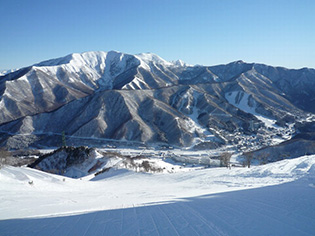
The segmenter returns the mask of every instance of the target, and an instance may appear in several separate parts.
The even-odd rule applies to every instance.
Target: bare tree
[[[245,167],[246,165],[249,169],[250,168],[253,157],[253,153],[245,153],[244,156],[245,157],[243,165]]]
[[[65,131],[62,131],[61,135],[62,137],[62,146],[65,147],[66,147],[66,138]]]
[[[7,150],[5,148],[1,148],[0,151],[0,169],[3,165],[8,164],[9,159],[8,161],[8,159],[11,155],[11,153]]]
[[[220,165],[228,168],[230,167],[230,161],[232,154],[227,152],[225,152],[221,154],[220,157]]]

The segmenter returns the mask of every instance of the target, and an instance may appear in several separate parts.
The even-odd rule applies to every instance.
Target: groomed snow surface
[[[97,181],[92,181],[67,178],[24,167],[18,168],[5,166],[0,171],[0,235],[71,235],[75,236],[84,235],[225,235],[315,235],[315,155],[312,155],[249,168],[242,167],[197,169],[184,172],[151,174],[145,173],[139,173],[122,169],[102,174]]]

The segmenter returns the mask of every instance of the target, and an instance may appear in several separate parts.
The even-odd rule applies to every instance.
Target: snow
[[[148,86],[144,81],[137,77],[130,83],[130,86],[135,85],[135,86],[137,89],[141,89],[143,87],[148,87]]]
[[[20,69],[18,68],[14,69],[4,70],[0,70],[0,76],[4,76],[5,75],[16,71]]]
[[[275,127],[276,120],[271,119],[261,115],[262,114],[258,114],[255,109],[256,109],[255,105],[253,106],[249,106],[249,99],[251,95],[248,94],[248,93],[241,91],[233,91],[235,92],[230,92],[225,95],[225,97],[228,101],[231,104],[245,112],[249,113],[255,116],[256,116],[256,118],[260,120],[264,123],[266,127]]]
[[[178,108],[179,111],[186,111],[186,113],[190,111],[191,113],[192,114],[187,114],[187,120],[185,120],[186,129],[187,129],[192,133],[198,133],[201,138],[195,136],[192,142],[191,146],[193,146],[201,142],[205,141],[214,140],[215,136],[208,130],[204,128],[199,124],[198,119],[199,113],[195,103],[198,101],[199,97],[201,94],[191,89],[190,89],[183,95]],[[176,122],[177,120],[179,127],[180,125],[179,120],[177,117]]]
[[[90,51],[92,52],[75,53],[59,58],[46,61],[33,65],[33,69],[39,70],[50,75],[57,75],[57,79],[61,79],[63,83],[84,83],[88,86],[95,88],[106,89],[111,89],[113,86],[114,80],[119,74],[128,69],[140,64],[139,60],[135,59],[133,55],[125,54],[120,52],[114,51],[105,52],[101,51]],[[59,74],[65,71],[72,76],[58,76]],[[83,73],[88,76],[81,77],[82,72]]]
[[[186,63],[183,61],[179,59],[175,61],[172,61],[173,65],[179,67],[193,67],[193,65]]]
[[[315,188],[315,155],[311,155],[250,168],[221,168],[195,169],[170,174],[166,173],[148,174],[125,170],[119,170],[107,173],[96,181],[91,181],[69,178],[46,173],[37,170],[24,167],[19,168],[5,166],[0,171],[0,235],[184,235],[313,235],[315,228],[315,204],[314,200]]]
[[[135,57],[139,59],[139,60],[144,62],[148,65],[152,62],[159,64],[161,64],[165,66],[173,66],[173,63],[167,61],[155,54],[151,53],[139,53],[141,54],[136,54]]]
[[[256,112],[256,109],[257,105],[254,99],[251,98],[251,95],[243,91],[232,91],[234,92],[229,92],[225,94],[225,97],[230,104],[238,108],[247,113],[249,113],[253,115],[259,120],[263,122],[265,126],[271,130],[268,135],[267,135],[270,141],[269,145],[275,145],[287,140],[291,139],[294,132],[294,123],[287,124],[287,126],[283,127],[276,125],[277,120],[269,118]]]

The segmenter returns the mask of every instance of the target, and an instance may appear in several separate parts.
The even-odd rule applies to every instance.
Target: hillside
[[[43,62],[0,76],[0,144],[15,150],[32,147],[53,147],[60,146],[62,133],[64,132],[70,145],[93,145],[98,146],[109,141],[132,145],[146,144],[153,145],[168,145],[180,147],[214,148],[232,145],[238,150],[259,148],[279,143],[289,139],[296,134],[295,123],[314,121],[315,70],[306,68],[295,70],[239,61],[217,66],[191,66],[181,62],[168,62],[156,55],[150,53],[134,55],[111,51],[109,52],[88,52],[80,54],[75,53],[64,57]]]

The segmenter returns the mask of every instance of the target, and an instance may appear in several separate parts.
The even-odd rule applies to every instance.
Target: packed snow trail
[[[71,216],[66,216],[50,218],[20,219],[4,220],[0,221],[0,235],[73,235],[77,236],[100,235],[218,235],[314,235],[315,229],[315,203],[314,199],[315,189],[311,187],[308,179],[304,178],[294,182],[261,188],[216,194],[184,199],[180,201],[166,204],[109,210]]]
[[[67,179],[64,183],[61,177],[40,172],[26,168],[18,168],[6,167],[0,170],[0,220],[0,235],[71,235],[75,236],[104,235],[240,235],[314,235],[315,229],[315,156],[313,155],[251,168],[237,168],[230,170],[223,168],[217,168],[166,175],[162,174],[149,175],[136,173],[126,173],[106,178],[95,182]],[[23,183],[30,179],[34,180],[33,187]]]

